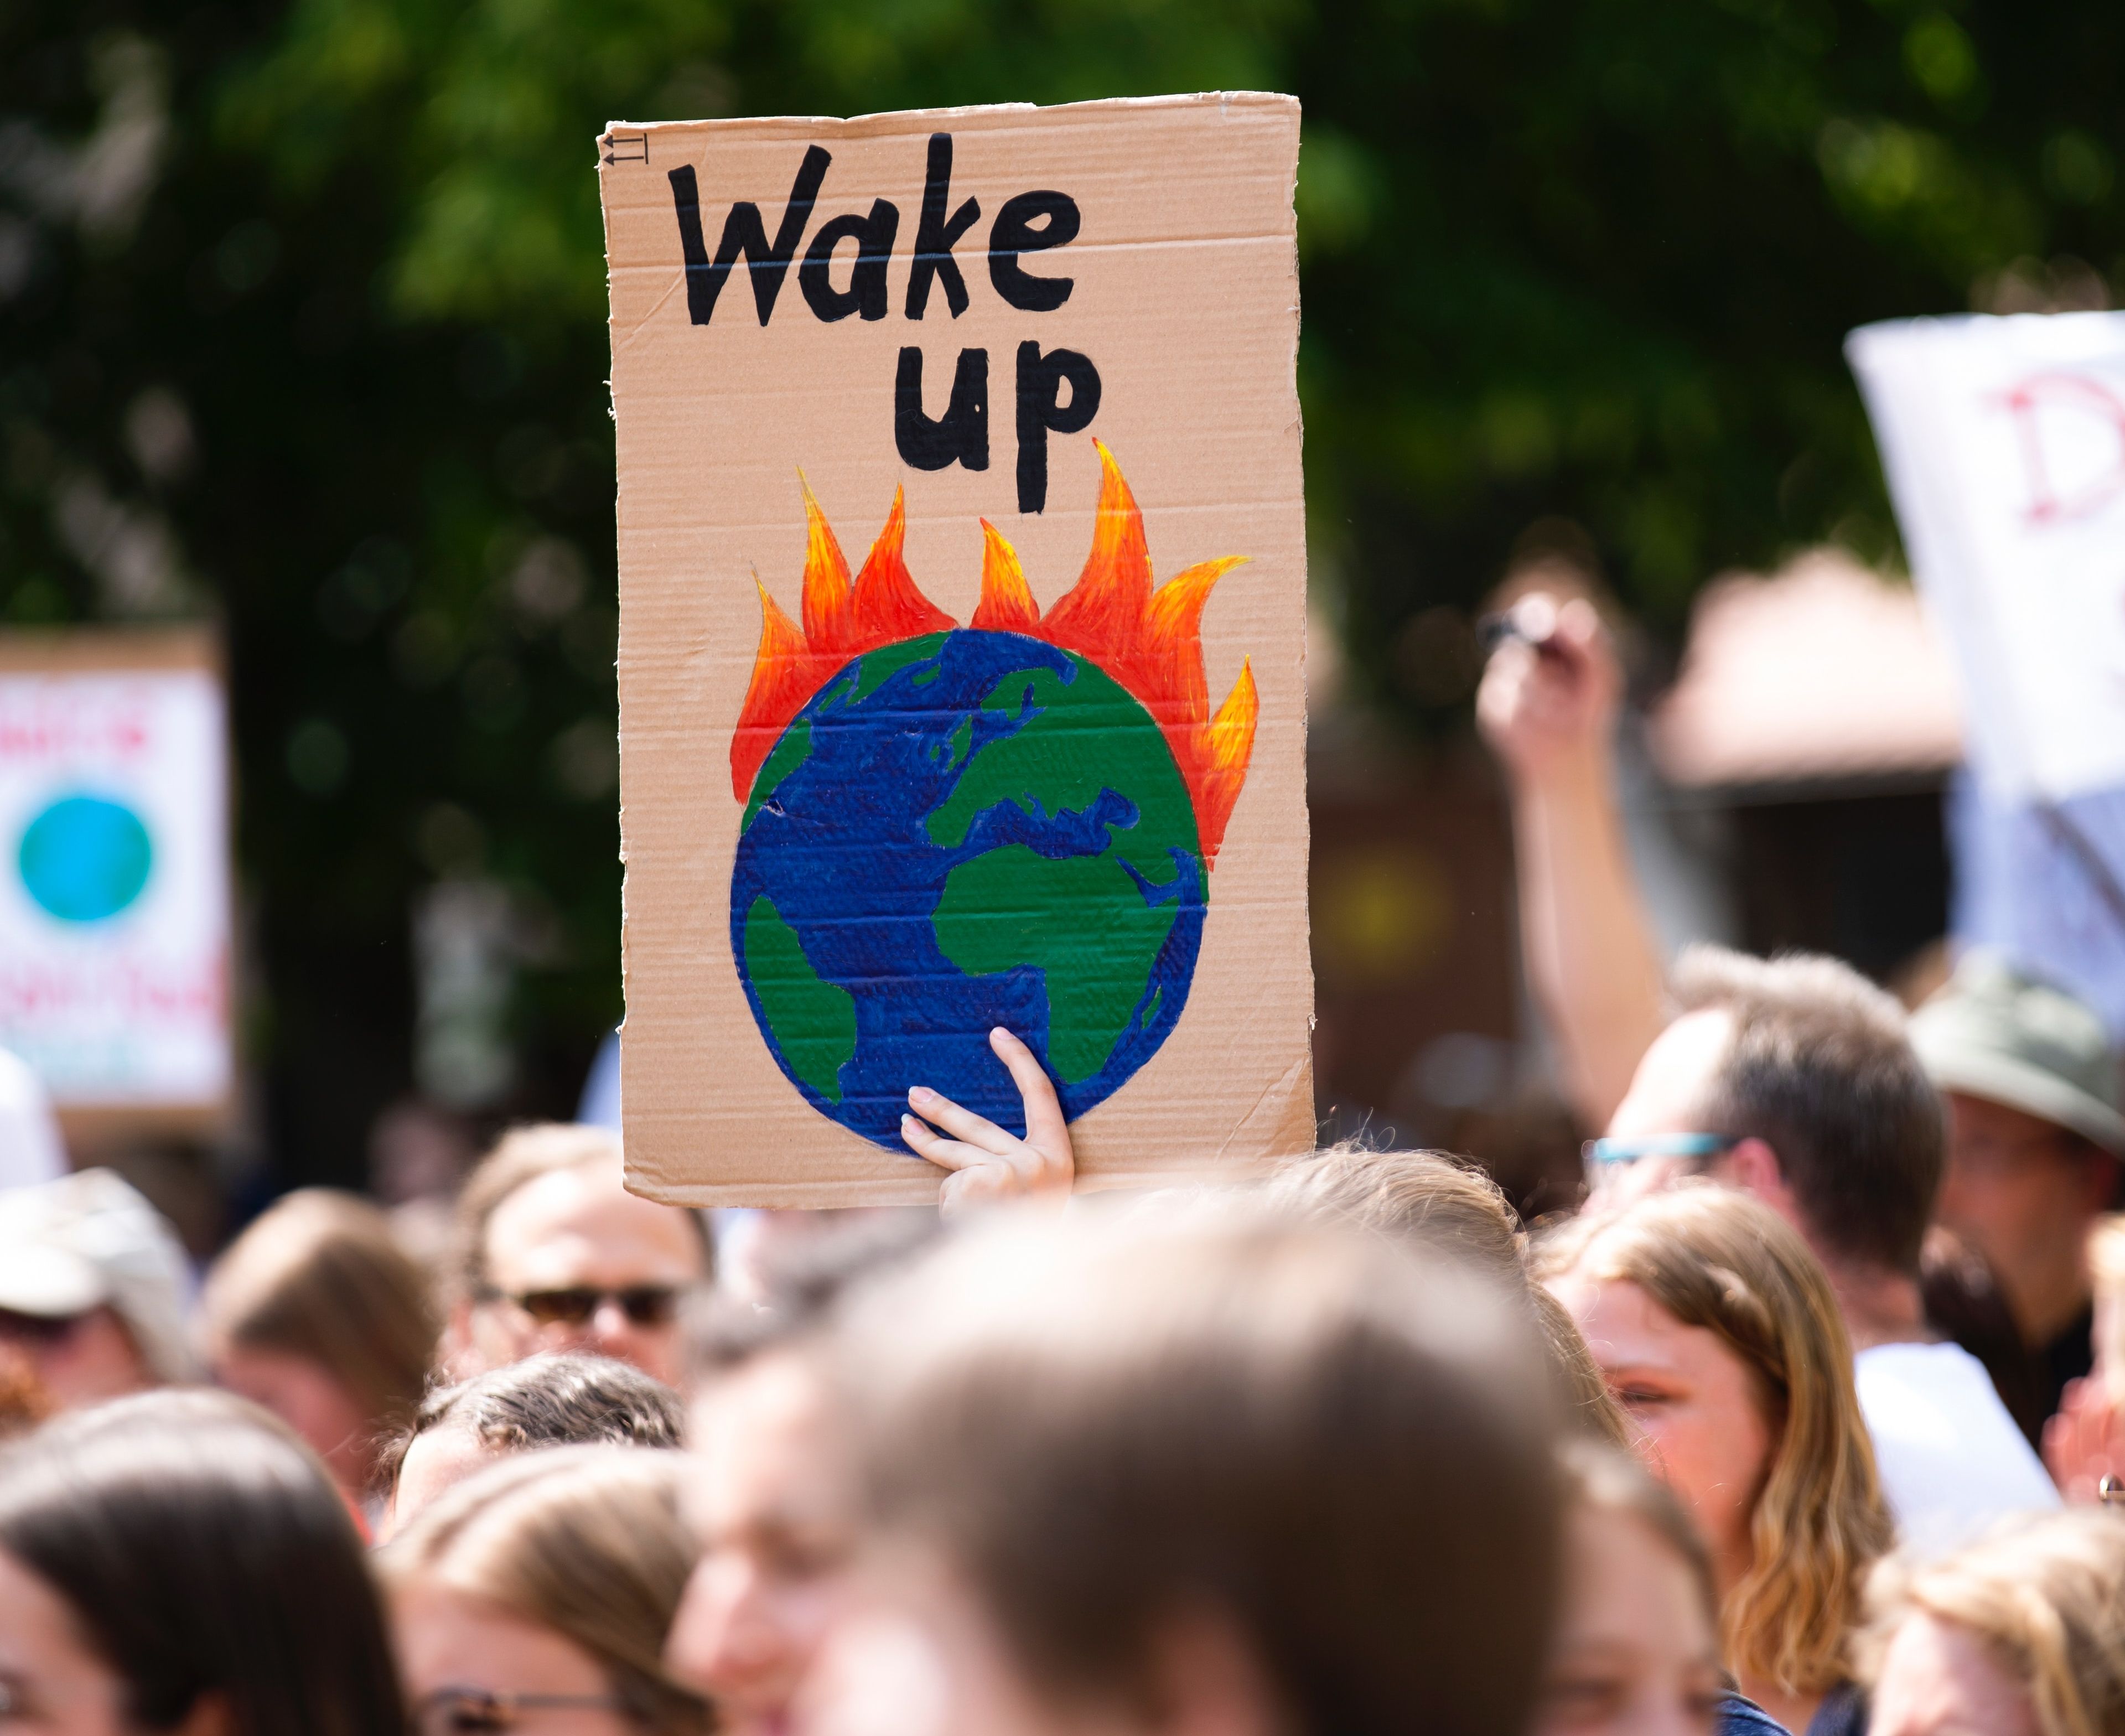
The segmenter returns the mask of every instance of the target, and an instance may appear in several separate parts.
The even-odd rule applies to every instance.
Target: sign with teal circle
[[[97,795],[75,794],[53,801],[33,818],[22,834],[17,853],[19,877],[31,898],[49,915],[67,922],[92,923],[113,918],[134,903],[147,885],[154,855],[149,833],[137,813],[121,802]]]

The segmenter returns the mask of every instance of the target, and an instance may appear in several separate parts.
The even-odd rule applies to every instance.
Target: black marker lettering
[[[946,217],[953,155],[952,135],[940,132],[930,135],[924,195],[906,303],[906,318],[920,320],[924,315],[933,276],[941,283],[950,314],[954,319],[965,311],[970,300],[958,265],[952,255],[952,248],[980,215],[979,201],[969,197],[948,220]]]
[[[1053,311],[1065,304],[1074,286],[1074,279],[1038,277],[1025,271],[1019,262],[1019,255],[1064,246],[1078,234],[1081,219],[1077,203],[1063,193],[1052,191],[1032,191],[1015,196],[1005,204],[991,228],[988,268],[993,285],[1003,300],[1013,307],[1029,311]],[[1047,220],[1039,228],[1033,227],[1033,220],[1042,217]]]
[[[1036,341],[1021,342],[1016,357],[1017,498],[1020,513],[1044,512],[1048,484],[1047,436],[1050,431],[1065,434],[1080,432],[1089,425],[1099,408],[1101,387],[1098,372],[1086,355],[1062,348],[1043,354]],[[1061,389],[1066,381],[1071,391],[1068,403],[1060,403]]]
[[[865,321],[883,319],[888,312],[887,267],[898,226],[898,208],[884,200],[875,200],[867,217],[851,214],[832,219],[820,229],[808,248],[799,271],[800,289],[817,318],[829,323],[859,312]],[[831,276],[833,252],[837,243],[852,238],[858,243],[858,253],[847,290],[834,290]]]
[[[958,358],[948,408],[941,418],[933,421],[924,413],[921,389],[923,355],[919,347],[906,347],[899,351],[895,398],[895,439],[900,457],[916,469],[940,470],[956,461],[969,470],[985,470],[988,464],[988,352],[984,349],[962,349]]]
[[[815,204],[832,156],[822,147],[809,146],[799,167],[773,244],[768,243],[759,207],[751,200],[734,203],[725,222],[714,262],[707,257],[700,212],[700,196],[695,168],[687,165],[669,171],[686,265],[689,317],[693,324],[708,324],[731,269],[742,253],[747,260],[760,324],[766,326],[788,269]]]

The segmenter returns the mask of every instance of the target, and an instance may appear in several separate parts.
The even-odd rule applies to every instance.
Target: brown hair
[[[596,1659],[632,1719],[656,1736],[688,1736],[710,1728],[707,1702],[665,1671],[662,1652],[696,1554],[680,1508],[685,1468],[675,1455],[624,1448],[558,1448],[502,1462],[455,1486],[424,1511],[379,1554],[379,1565],[392,1586],[429,1583],[485,1600],[563,1635]]]
[[[1753,1376],[1774,1446],[1768,1475],[1750,1514],[1751,1567],[1725,1600],[1721,1625],[1730,1668],[1794,1695],[1821,1692],[1846,1678],[1846,1639],[1858,1620],[1864,1575],[1892,1535],[1854,1386],[1850,1344],[1826,1274],[1798,1234],[1770,1208],[1741,1192],[1698,1183],[1646,1198],[1614,1215],[1575,1219],[1541,1247],[1538,1266],[1546,1275],[1636,1284],[1679,1322],[1713,1331]]]
[[[263,1412],[224,1394],[160,1390],[62,1417],[0,1454],[0,1547],[68,1605],[87,1640],[122,1681],[129,1727],[164,1731],[181,1724],[205,1695],[221,1696],[241,1736],[404,1736],[405,1715],[384,1623],[362,1547],[344,1505],[315,1456]]]
[[[2106,1509],[2082,1507],[2038,1516],[1947,1556],[1921,1559],[1899,1555],[1881,1564],[1868,1588],[1870,1621],[1858,1649],[1862,1679],[1873,1684],[1896,1630],[1911,1614],[1924,1613],[1973,1632],[2022,1680],[2030,1693],[2041,1736],[2112,1736],[2125,1729],[2125,1519]]]
[[[1845,965],[1831,958],[1797,954],[1768,960],[1702,945],[1680,955],[1670,985],[1681,1011],[1722,1010],[1733,1020],[1733,1037],[1699,1112],[1705,1132],[1767,1142],[1817,1244],[1837,1254],[1914,1276],[1944,1166],[1945,1136],[1942,1104],[1905,1035],[1905,1014],[1896,1001]]]
[[[414,1439],[438,1429],[456,1428],[497,1455],[563,1446],[624,1446],[676,1450],[683,1445],[684,1411],[677,1394],[630,1364],[578,1352],[535,1355],[469,1380],[431,1390],[407,1426],[389,1440],[379,1452],[379,1481],[393,1484]]]
[[[1526,1276],[1520,1221],[1497,1183],[1473,1163],[1447,1153],[1425,1150],[1374,1152],[1351,1141],[1285,1162],[1261,1189],[1268,1205],[1345,1223],[1391,1237],[1414,1248],[1451,1257],[1494,1280],[1510,1292],[1526,1295],[1569,1428],[1618,1446],[1628,1445],[1629,1430],[1569,1313]]]
[[[1156,1216],[1142,1208],[1119,1221],[1091,1210],[1070,1221],[992,1224],[947,1245],[915,1273],[865,1295],[839,1345],[877,1520],[942,1550],[992,1607],[1031,1683],[1064,1700],[1148,1693],[1155,1646],[1167,1621],[1196,1611],[1229,1619],[1300,1731],[1360,1736],[1418,1729],[1500,1736],[1519,1730],[1533,1703],[1557,1577],[1558,1507],[1547,1390],[1521,1311],[1471,1274],[1423,1269],[1384,1238],[1240,1209]]]
[[[403,1424],[420,1399],[434,1353],[438,1330],[425,1275],[397,1244],[384,1213],[354,1195],[311,1188],[289,1194],[256,1219],[218,1259],[205,1284],[202,1305],[206,1332],[215,1342],[283,1352],[313,1362],[338,1380],[377,1431]]]

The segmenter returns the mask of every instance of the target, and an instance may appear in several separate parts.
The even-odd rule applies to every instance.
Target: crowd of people
[[[1514,782],[1530,981],[1593,1140],[1583,1205],[1529,1227],[1480,1168],[1442,1153],[1335,1147],[1218,1186],[1074,1197],[1068,1131],[1039,1065],[1006,1033],[995,1045],[1026,1100],[1024,1139],[916,1087],[909,1143],[940,1168],[945,1209],[702,1215],[629,1193],[618,1138],[582,1125],[516,1129],[470,1175],[439,1256],[354,1196],[299,1191],[258,1216],[196,1284],[172,1231],[119,1177],[91,1169],[0,1196],[0,1724],[65,1734],[832,1736],[1640,1736],[1683,1732],[2125,1736],[2125,1508],[2111,1507],[2125,1435],[2125,1232],[2109,1221],[2125,1141],[2116,1059],[2094,1017],[2061,992],[1977,959],[1916,1016],[1835,960],[1696,951],[1666,968],[1634,899],[1606,760],[1614,671],[1591,611],[1542,601],[1487,673],[1481,714]]]

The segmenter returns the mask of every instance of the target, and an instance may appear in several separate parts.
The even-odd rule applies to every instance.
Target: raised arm
[[[1560,1049],[1565,1089],[1588,1126],[1605,1126],[1662,1022],[1663,970],[1658,947],[1633,877],[1617,800],[1612,737],[1623,682],[1614,650],[1591,605],[1536,594],[1523,598],[1513,609],[1515,631],[1491,656],[1477,696],[1478,724],[1508,772],[1515,842],[1522,947],[1530,988]]]

